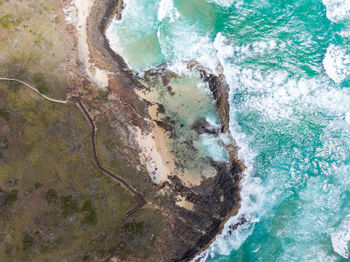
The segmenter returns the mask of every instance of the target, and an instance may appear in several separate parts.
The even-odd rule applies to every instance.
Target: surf
[[[239,147],[238,154],[247,167],[242,184],[242,201],[240,211],[226,223],[223,231],[208,249],[196,259],[204,261],[219,261],[225,258],[231,261],[279,259],[283,261],[332,261],[348,257],[348,217],[350,209],[346,204],[350,199],[349,168],[350,158],[350,95],[349,91],[350,59],[349,36],[350,3],[346,0],[320,0],[296,1],[292,3],[268,1],[197,0],[192,2],[169,0],[151,2],[140,0],[126,0],[122,20],[113,22],[107,33],[113,48],[125,58],[131,68],[140,74],[144,71],[163,63],[170,69],[182,75],[190,74],[185,64],[192,59],[217,74],[223,73],[230,87],[230,129]],[[209,137],[203,137],[207,152],[218,159],[224,158],[216,140]],[[147,42],[147,47],[138,49],[141,42]]]

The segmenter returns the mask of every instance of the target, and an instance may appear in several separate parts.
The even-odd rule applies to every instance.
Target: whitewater
[[[239,148],[239,156],[247,166],[242,184],[242,201],[239,213],[227,222],[222,233],[197,259],[203,261],[340,261],[349,259],[350,223],[350,43],[350,0],[196,0],[124,0],[125,4],[122,20],[113,22],[107,32],[112,48],[122,55],[131,68],[140,73],[162,63],[167,63],[169,68],[180,74],[187,74],[186,63],[193,59],[217,74],[223,72],[230,87],[230,128]],[[230,225],[236,224],[243,217],[249,222],[230,233]]]

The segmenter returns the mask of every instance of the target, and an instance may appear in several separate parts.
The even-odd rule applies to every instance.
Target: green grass
[[[64,32],[64,16],[60,16],[61,5],[60,1],[54,0],[40,1],[42,0],[22,1],[18,0],[8,1],[1,0],[0,29],[2,36],[0,39],[0,52],[2,55],[0,58],[0,75],[8,77],[17,78],[36,85],[41,92],[57,99],[64,99],[67,86],[70,82],[69,72],[72,68],[66,61],[71,57],[69,52],[73,49],[72,42],[66,36]],[[14,86],[19,84],[14,82],[8,84]]]
[[[4,111],[0,110],[0,117],[6,120],[7,122],[9,119],[9,112],[8,112],[4,110],[2,110]]]
[[[0,212],[1,212],[11,207],[17,200],[18,196],[18,190],[11,190],[8,192],[4,191],[0,189]],[[1,216],[1,213],[0,214]]]
[[[7,149],[8,147],[8,142],[9,144],[7,137],[1,136],[0,137],[0,150],[3,149]]]
[[[125,224],[125,230],[132,234],[141,235],[143,233],[144,233],[145,224],[142,220],[141,222],[132,221]]]
[[[93,206],[91,201],[90,200],[86,200],[83,205],[82,210],[84,212],[84,216],[83,223],[86,224],[94,225],[97,224],[97,217],[95,208]]]
[[[107,90],[98,90],[98,97],[96,98],[100,99],[107,100],[109,93],[109,91]]]
[[[152,183],[148,179],[148,174],[145,174],[138,171],[131,165],[131,166],[126,165],[127,161],[123,157],[121,153],[123,148],[123,142],[114,133],[109,131],[110,127],[106,123],[102,121],[98,123],[97,142],[99,157],[109,168],[125,179],[129,183],[139,192],[141,192],[147,202],[157,204],[160,206],[166,206],[167,202],[166,197],[159,196],[159,188],[152,186]],[[156,236],[160,236],[167,225],[164,221],[166,220],[162,212],[158,210],[144,207],[129,218],[125,225],[126,237],[126,244],[120,251],[119,258],[127,260],[130,254],[140,259],[147,259],[155,252],[156,246]]]
[[[47,203],[52,203],[57,201],[57,193],[55,189],[51,188],[46,192],[45,199],[49,202]],[[36,186],[41,183],[36,183],[35,186],[36,188],[40,188]]]
[[[70,215],[74,215],[73,214],[79,211],[79,204],[78,200],[73,198],[72,195],[69,195],[61,197],[61,202],[62,214],[65,218],[66,217]]]
[[[10,29],[8,28],[13,27],[20,25],[18,24],[21,24],[22,20],[20,17],[17,17],[12,14],[7,14],[5,15],[0,17],[0,26],[6,29]]]
[[[26,233],[25,233],[23,237],[22,243],[22,247],[23,251],[26,251],[32,247],[34,243],[34,239],[33,238],[30,234]]]
[[[49,90],[49,89],[44,76],[42,73],[35,73],[33,76],[33,81],[35,86],[39,91],[39,92],[43,94],[47,94]]]

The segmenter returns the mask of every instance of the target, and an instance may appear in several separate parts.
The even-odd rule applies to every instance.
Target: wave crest
[[[331,235],[331,240],[333,248],[333,250],[344,258],[349,258],[348,242],[350,241],[350,215],[347,215],[345,219],[342,222],[340,226],[337,231],[332,234]]]
[[[350,73],[350,55],[342,48],[333,44],[331,44],[327,49],[327,51],[323,61],[323,65],[325,70],[327,74],[334,82],[339,83],[343,82],[347,77]]]
[[[348,0],[323,0],[323,3],[326,7],[326,12],[327,18],[333,22],[339,22],[350,18],[350,1]]]

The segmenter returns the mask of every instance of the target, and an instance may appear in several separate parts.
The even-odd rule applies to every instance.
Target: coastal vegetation
[[[35,84],[40,91],[57,99],[64,99],[69,76],[68,67],[62,65],[70,60],[72,56],[69,52],[73,43],[63,35],[63,31],[64,17],[61,8],[61,1],[53,0],[42,1],[38,0],[28,1],[8,0],[10,1],[1,1],[0,10],[0,75],[3,77],[11,77],[26,80],[31,84]]]

